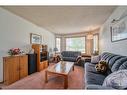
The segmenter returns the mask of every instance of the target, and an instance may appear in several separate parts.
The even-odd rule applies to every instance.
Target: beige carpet
[[[1,87],[4,89],[64,89],[64,78],[59,76],[59,77],[55,75],[54,77],[54,75],[50,75],[48,78],[48,83],[46,83],[44,82],[45,78],[45,70],[44,70],[40,72],[37,72],[26,77],[8,86]],[[68,79],[68,89],[84,89],[84,69],[82,68],[83,67],[75,66],[75,70],[70,72]]]

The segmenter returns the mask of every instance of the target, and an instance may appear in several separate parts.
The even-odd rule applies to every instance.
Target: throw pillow
[[[92,56],[91,59],[91,63],[98,63],[100,60],[101,59],[100,56]]]
[[[110,87],[117,89],[126,89],[127,87],[127,70],[120,70],[115,72],[114,72],[107,76],[104,81],[103,84],[103,86]]]
[[[102,74],[106,74],[106,73],[108,69],[108,65],[106,61],[105,60],[101,60],[100,62],[99,60],[99,63],[95,65],[95,67],[96,71],[102,73]]]

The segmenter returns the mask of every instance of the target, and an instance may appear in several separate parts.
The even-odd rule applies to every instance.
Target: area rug
[[[44,70],[40,72],[37,72],[26,77],[8,86],[1,87],[3,88],[1,89],[64,89],[64,78],[60,76],[55,75],[55,76],[53,75],[49,75],[48,78],[48,83],[43,82],[45,81],[45,70]],[[84,89],[84,69],[82,67],[76,66],[75,67],[74,71],[71,71],[68,77],[68,89]]]

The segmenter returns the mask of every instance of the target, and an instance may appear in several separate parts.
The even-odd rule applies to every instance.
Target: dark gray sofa
[[[81,52],[77,51],[62,51],[61,54],[63,61],[65,61],[76,62],[76,61],[79,55],[80,56],[81,56]]]
[[[108,74],[106,75],[101,74],[97,72],[96,73],[95,66],[97,63],[98,62],[85,63],[85,76],[84,74],[85,82],[85,88],[88,89],[96,89],[94,90],[99,89],[113,89],[115,88],[107,87],[102,86],[104,79],[110,74],[115,71],[117,71],[123,69],[127,69],[127,58],[126,56],[122,56],[106,52],[98,56],[96,60],[98,59],[98,61],[100,60],[104,60],[108,63],[109,67]]]

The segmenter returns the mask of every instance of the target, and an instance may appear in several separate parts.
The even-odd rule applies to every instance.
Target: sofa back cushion
[[[100,55],[96,56],[92,56],[91,59],[91,63],[96,63],[97,64],[100,60],[101,56],[100,58]]]
[[[127,80],[126,82],[127,78],[127,70],[120,70],[115,72],[114,72],[106,77],[103,83],[103,86],[110,87],[117,89],[126,89],[127,87]]]
[[[106,52],[105,51],[102,55],[101,53],[101,60],[104,60],[108,63],[109,67],[110,68],[112,72],[124,69],[127,69],[127,57],[125,56],[118,55]]]
[[[81,55],[81,52],[77,51],[64,51],[60,54],[64,57],[77,57]]]

